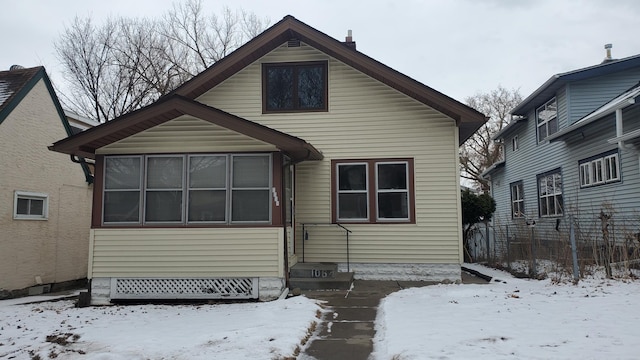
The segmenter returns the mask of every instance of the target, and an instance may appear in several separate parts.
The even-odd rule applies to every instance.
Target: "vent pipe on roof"
[[[19,69],[24,69],[24,67],[20,65],[11,65],[9,69],[10,71],[21,70]]]
[[[356,43],[357,42],[353,41],[352,32],[352,30],[348,30],[347,36],[346,36],[344,44],[349,47],[355,50],[356,48]]]
[[[603,59],[603,63],[605,63],[613,60],[611,54],[612,44],[605,44],[604,47],[606,51],[606,55],[604,61]]]

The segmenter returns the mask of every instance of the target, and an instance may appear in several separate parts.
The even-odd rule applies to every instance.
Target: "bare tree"
[[[471,97],[467,97],[465,101],[468,105],[489,117],[489,119],[474,135],[465,142],[460,151],[460,156],[461,176],[464,178],[473,182],[475,186],[481,190],[488,190],[488,182],[480,176],[487,168],[503,158],[503,150],[501,145],[494,142],[492,137],[505,126],[510,122],[510,111],[522,101],[522,97],[517,89],[509,90],[499,85],[497,88],[487,93],[479,93]]]
[[[220,16],[213,14],[205,14],[202,0],[190,0],[186,2],[177,2],[161,17],[156,19],[144,18],[135,19],[122,17],[108,20],[97,26],[90,17],[84,18],[77,17],[65,29],[54,45],[59,59],[63,66],[64,85],[61,92],[61,100],[66,107],[81,115],[104,122],[149,104],[213,64],[264,30],[269,24],[269,20],[243,10],[223,9]]]

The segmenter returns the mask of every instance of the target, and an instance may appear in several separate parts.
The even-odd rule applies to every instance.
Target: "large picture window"
[[[334,196],[333,217],[333,222],[364,222],[373,223],[396,222],[414,222],[414,211],[412,207],[413,199],[413,159],[387,160],[382,160],[332,161],[332,167]]]
[[[557,103],[555,97],[536,110],[536,115],[538,134],[538,142],[545,140],[549,136],[557,132],[558,130]]]
[[[280,63],[263,65],[263,108],[265,112],[308,111],[327,111],[327,62],[309,62],[307,63]]]
[[[538,176],[539,206],[539,213],[541,217],[558,216],[562,216],[564,206],[562,192],[562,177],[559,169],[551,172],[539,175]]]
[[[269,223],[271,219],[271,156],[267,154],[204,154],[196,155],[110,156],[105,158],[104,179],[103,224],[198,224]]]
[[[620,181],[620,175],[619,156],[617,150],[614,150],[594,157],[582,160],[579,163],[580,186],[584,188],[602,184]]]

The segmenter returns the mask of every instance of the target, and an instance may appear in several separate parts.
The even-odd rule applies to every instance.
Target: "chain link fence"
[[[468,258],[475,262],[486,263],[490,266],[507,270],[517,276],[539,278],[553,272],[555,276],[573,276],[575,282],[591,272],[595,268],[603,266],[608,277],[624,274],[631,274],[629,270],[640,268],[640,216],[634,214],[610,216],[602,213],[598,217],[586,218],[575,218],[571,216],[560,219],[545,219],[537,223],[523,220],[519,223],[507,225],[483,223],[476,224],[468,240],[466,249]]]

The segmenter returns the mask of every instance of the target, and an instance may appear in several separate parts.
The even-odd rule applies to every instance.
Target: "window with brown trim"
[[[283,63],[263,64],[263,112],[327,111],[328,107],[327,102],[328,87],[327,62]]]
[[[348,223],[415,223],[413,167],[413,159],[367,159],[365,160],[332,160],[332,218],[333,222]]]
[[[106,156],[104,164],[103,224],[114,225],[139,225],[171,224],[192,225],[217,224],[221,225],[242,224],[270,224],[272,220],[272,189],[274,180],[272,170],[272,156],[268,154],[198,154],[192,155],[179,154],[167,155]]]

